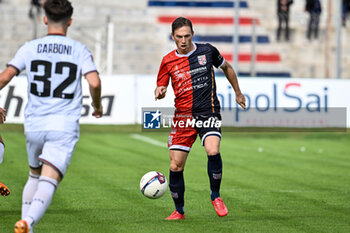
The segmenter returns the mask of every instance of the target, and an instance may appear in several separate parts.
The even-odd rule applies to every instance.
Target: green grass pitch
[[[221,195],[229,210],[229,215],[222,218],[217,216],[209,200],[209,182],[206,171],[206,155],[198,139],[190,153],[184,173],[186,186],[185,201],[186,220],[171,222],[163,220],[175,209],[169,191],[162,198],[154,200],[143,197],[139,189],[139,181],[143,174],[152,170],[157,170],[168,176],[169,160],[166,144],[168,133],[142,133],[139,126],[82,126],[80,138],[67,173],[56,193],[51,205],[41,221],[36,226],[35,233],[64,233],[157,232],[225,232],[274,232],[278,233],[301,232],[309,233],[350,232],[350,133],[240,133],[224,132],[221,146],[224,168]],[[0,166],[0,181],[6,184],[11,190],[11,195],[7,197],[0,197],[0,233],[13,232],[14,223],[20,219],[21,200],[22,190],[28,175],[25,140],[21,126],[5,125],[0,128],[6,145],[4,161]],[[134,138],[134,133],[161,142],[156,145]]]

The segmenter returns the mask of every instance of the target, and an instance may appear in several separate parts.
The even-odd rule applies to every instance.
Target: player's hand
[[[159,99],[163,99],[165,96],[167,91],[167,87],[162,86],[158,86],[157,88],[156,86],[155,93],[155,100]]]
[[[0,108],[0,124],[3,124],[6,120],[6,115],[5,114],[6,110],[2,108]]]
[[[96,108],[93,102],[92,104],[91,104],[94,110],[94,113],[93,111],[92,116],[95,116],[97,118],[101,118],[103,114],[103,108],[101,103],[99,104],[99,108]]]
[[[236,95],[236,102],[244,109],[246,109],[246,103],[245,105],[246,101],[244,95],[241,93],[237,94]]]

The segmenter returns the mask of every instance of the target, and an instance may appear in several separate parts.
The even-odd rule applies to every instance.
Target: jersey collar
[[[194,53],[197,48],[197,45],[194,43],[192,43],[194,47],[194,49],[188,53],[186,54],[179,54],[177,51],[176,49],[175,52],[176,56],[181,57],[188,57]]]
[[[67,36],[65,34],[61,33],[48,33],[47,36]]]

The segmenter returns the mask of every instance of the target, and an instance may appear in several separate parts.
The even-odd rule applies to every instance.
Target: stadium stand
[[[111,0],[99,1],[90,0],[72,1],[75,8],[74,19],[69,35],[87,45],[99,61],[101,73],[106,72],[107,58],[107,22],[114,23],[114,44],[113,74],[155,74],[158,70],[161,58],[175,47],[170,38],[170,23],[176,17],[182,15],[191,18],[195,25],[195,41],[202,43],[209,42],[216,46],[223,54],[227,60],[232,61],[233,2],[220,0],[214,1],[201,1],[197,0],[187,1],[153,1],[149,0],[115,1]],[[240,6],[239,65],[240,75],[251,75],[252,25],[252,19],[256,19],[256,53],[255,76],[291,77],[325,77],[325,65],[329,63],[334,66],[334,36],[335,29],[333,23],[332,34],[332,43],[330,47],[333,51],[327,63],[326,58],[325,37],[326,9],[321,17],[320,34],[319,41],[308,42],[305,37],[307,17],[303,10],[303,1],[295,1],[291,8],[291,42],[276,42],[277,19],[275,1],[271,6],[271,0],[241,0]],[[0,33],[0,69],[2,69],[20,46],[26,41],[33,38],[34,22],[38,24],[38,36],[46,35],[45,28],[41,22],[42,14],[33,22],[28,17],[30,0],[3,0],[0,6],[0,28],[4,33]],[[346,42],[348,29],[344,27],[342,36],[343,44],[342,71],[344,79],[350,77],[349,59],[350,47]],[[100,40],[101,55],[97,54],[98,46],[97,40]],[[326,7],[326,0],[322,0],[323,6]]]
[[[236,39],[232,37],[234,19],[233,18],[233,7],[234,5],[232,1],[210,1],[212,2],[188,1],[185,3],[181,1],[149,1],[148,5],[154,8],[158,16],[158,23],[168,26],[178,15],[183,15],[191,20],[195,26],[195,33],[194,42],[209,42],[216,46],[221,52],[224,57],[230,62],[232,62],[233,40]],[[291,77],[290,71],[283,67],[283,63],[279,54],[270,42],[269,37],[261,26],[260,20],[256,16],[255,12],[251,10],[247,1],[240,1],[240,19],[239,17],[240,33],[238,37],[240,45],[238,58],[239,72],[239,76],[259,76],[282,77]],[[255,36],[256,44],[256,52],[254,60],[255,73],[251,73],[252,67],[246,63],[251,63],[252,59],[252,45],[253,19],[256,23],[254,30],[259,33]],[[169,43],[173,43],[170,35],[169,37]],[[179,12],[179,8],[185,12]]]
[[[306,1],[295,1],[291,7],[290,18],[291,38],[290,42],[276,43],[277,18],[276,11],[277,11],[275,3],[272,7],[266,7],[268,0],[262,1],[249,1],[255,3],[250,5],[259,15],[262,27],[266,30],[276,50],[280,51],[281,58],[285,66],[292,70],[293,77],[316,78],[326,78],[326,73],[327,65],[330,70],[330,77],[334,79],[335,73],[335,57],[336,37],[335,21],[337,13],[336,10],[336,1],[331,1],[332,5],[331,10],[331,25],[329,43],[329,48],[330,54],[328,58],[326,51],[327,44],[326,33],[328,10],[328,5],[329,1],[325,0],[321,0],[323,10],[320,21],[320,27],[319,40],[315,41],[308,41],[306,38],[306,32],[308,20],[308,15],[304,10]],[[349,28],[342,28],[342,59],[342,78],[350,78],[350,61],[349,57],[350,51],[350,47],[348,42]]]

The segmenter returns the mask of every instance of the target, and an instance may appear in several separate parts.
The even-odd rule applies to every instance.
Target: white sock
[[[4,152],[5,148],[3,143],[0,142],[0,165],[2,163],[3,159]]]
[[[29,209],[32,202],[33,197],[37,190],[40,175],[36,174],[34,174],[30,172],[29,175],[29,177],[25,186],[24,187],[22,197],[22,218],[23,220],[26,215],[28,210]]]
[[[58,183],[56,180],[48,177],[40,176],[39,181],[38,187],[36,192],[34,195],[32,202],[28,211],[26,215],[23,219],[26,220],[31,230],[35,224],[40,220],[46,211],[50,204]]]

